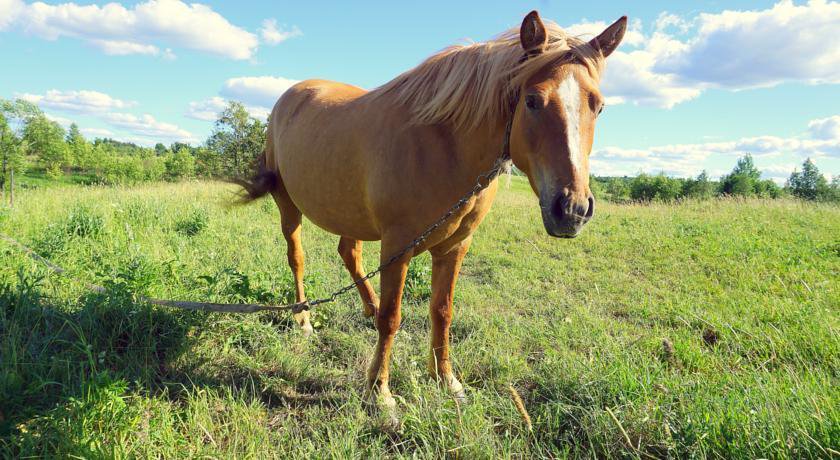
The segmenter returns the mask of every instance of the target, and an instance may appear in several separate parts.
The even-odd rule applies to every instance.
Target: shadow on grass
[[[221,377],[190,357],[199,339],[196,332],[205,329],[212,320],[209,314],[157,308],[134,302],[128,286],[110,285],[107,294],[89,294],[69,303],[47,296],[41,277],[26,275],[20,272],[16,285],[0,285],[0,456],[17,457],[22,455],[51,456],[59,452],[99,456],[117,453],[113,436],[136,434],[144,417],[144,402],[129,404],[130,399],[137,396],[168,400],[179,408],[187,397],[202,389],[221,390],[247,399],[253,398],[270,407],[298,407],[316,404],[340,404],[340,395],[330,392],[323,382],[297,381],[282,372],[252,372],[244,367],[234,365]],[[292,327],[284,322],[271,326],[283,328]]]

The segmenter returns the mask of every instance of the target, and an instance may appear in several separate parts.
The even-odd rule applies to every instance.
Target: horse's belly
[[[284,175],[281,169],[281,176],[287,191],[291,199],[305,217],[321,228],[331,233],[360,240],[373,241],[381,239],[381,235],[369,210],[365,204],[365,195],[362,186],[348,174],[345,178],[343,174],[335,175],[325,174],[330,180],[309,180],[289,174]]]

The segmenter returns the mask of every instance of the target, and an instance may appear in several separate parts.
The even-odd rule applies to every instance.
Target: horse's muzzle
[[[591,219],[594,214],[594,209],[595,205],[594,198],[591,194],[583,201],[573,199],[572,197],[561,192],[554,197],[548,206],[541,206],[543,223],[548,234],[555,237],[566,238],[572,238],[576,237],[585,224]]]

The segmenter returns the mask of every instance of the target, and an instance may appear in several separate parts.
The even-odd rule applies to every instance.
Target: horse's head
[[[551,60],[519,83],[519,95],[511,132],[511,156],[514,164],[527,175],[532,188],[539,198],[544,226],[551,236],[573,238],[594,214],[594,198],[589,187],[589,155],[592,147],[596,120],[603,107],[603,97],[599,91],[599,76],[592,66],[570,53],[567,59]],[[617,48],[625,33],[627,21],[626,17],[622,17],[590,42],[581,44],[600,63]],[[548,39],[545,26],[535,11],[525,17],[520,30],[520,39],[524,52],[538,58]]]

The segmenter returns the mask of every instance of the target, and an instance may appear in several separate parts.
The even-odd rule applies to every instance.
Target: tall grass
[[[838,317],[840,302],[840,208],[785,200],[716,200],[668,205],[599,205],[598,214],[576,241],[550,239],[543,232],[535,199],[521,178],[515,178],[478,232],[459,281],[452,337],[455,368],[468,390],[468,402],[459,406],[427,376],[429,256],[413,261],[401,328],[395,344],[392,389],[398,395],[402,427],[398,432],[382,429],[363,397],[363,375],[377,334],[354,294],[314,311],[315,336],[306,341],[288,318],[269,315],[240,316],[176,311],[136,303],[136,294],[183,299],[268,302],[290,300],[293,294],[276,209],[270,203],[241,208],[223,206],[232,189],[215,183],[149,185],[137,188],[63,187],[23,191],[17,209],[0,211],[0,230],[40,250],[77,275],[108,287],[108,294],[92,294],[70,280],[49,273],[8,246],[0,245],[0,451],[7,457],[259,457],[288,458],[405,457],[438,458],[609,457],[830,458],[840,449],[840,407]],[[350,280],[336,253],[337,239],[305,223],[308,295],[317,297]],[[534,426],[529,432],[510,397],[509,384],[521,395]],[[367,268],[378,261],[377,244],[365,245]]]

